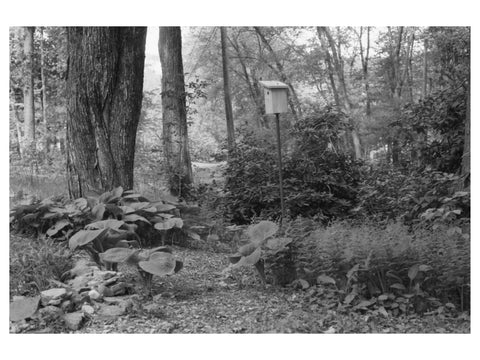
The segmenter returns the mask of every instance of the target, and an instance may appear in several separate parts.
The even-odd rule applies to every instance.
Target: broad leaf
[[[317,282],[317,284],[331,284],[335,285],[336,283],[336,281],[332,278],[326,275],[319,275],[316,280]]]
[[[102,261],[115,263],[119,263],[127,261],[134,253],[139,253],[139,250],[137,250],[126,248],[112,248],[110,249],[109,249],[103,253],[99,254]]]
[[[165,246],[161,246],[154,248],[150,249],[148,253],[149,255],[149,256],[156,252],[163,252],[172,253],[172,251],[169,247]]]
[[[151,206],[152,205],[148,202],[129,202],[124,205],[131,207],[135,210],[137,210],[147,208]]]
[[[170,218],[162,222],[158,222],[154,224],[155,229],[160,230],[168,230],[176,227],[177,228],[182,228],[183,226],[183,220],[180,218]]]
[[[149,273],[154,275],[161,276],[169,275],[174,273],[176,265],[176,261],[173,255],[169,253],[163,252],[156,252],[149,256],[149,261],[140,261],[139,264],[140,268]]]
[[[55,235],[60,231],[71,224],[71,222],[70,221],[66,219],[63,219],[56,222],[55,225],[48,229],[46,233],[47,236],[51,237]]]
[[[135,193],[127,194],[127,192],[123,193],[128,195],[123,196],[124,199],[134,199],[138,198],[142,196],[141,194]]]
[[[432,268],[432,267],[428,265],[419,265],[419,271],[426,272],[433,269]]]
[[[121,197],[123,193],[123,188],[124,187],[120,186],[111,191],[112,196],[110,200],[110,201],[117,198]]]
[[[125,215],[123,219],[126,222],[130,222],[141,221],[145,222],[149,224],[152,224],[147,219],[139,215],[135,214],[127,214],[129,215]]]
[[[108,230],[108,228],[104,228],[106,229],[90,230],[81,230],[72,236],[69,240],[69,247],[72,251],[79,247],[83,246],[87,244],[104,235]]]
[[[85,229],[89,230],[90,229],[108,229],[119,230],[120,228],[124,223],[124,221],[114,219],[110,219],[106,220],[98,221],[85,226]]]
[[[186,231],[187,236],[194,240],[201,240],[201,239],[200,235],[194,232],[190,231]]]
[[[176,206],[169,204],[154,204],[154,205],[158,212],[167,212],[176,209]]]
[[[17,322],[15,321],[20,321],[24,319],[29,318],[37,311],[39,303],[41,296],[36,296],[34,297],[29,297],[21,299],[16,300],[10,303],[10,321]]]
[[[81,210],[87,209],[88,205],[87,199],[83,198],[79,198],[74,200],[74,204]]]
[[[129,206],[119,206],[119,208],[124,212],[122,213],[127,214],[135,212],[135,209]]]
[[[412,266],[411,266],[408,272],[408,276],[412,282],[415,279],[419,271],[419,266],[420,265],[416,264]]]
[[[351,293],[349,294],[345,297],[344,302],[345,304],[349,304],[353,301],[356,296],[356,294],[355,293]]]
[[[280,251],[286,247],[286,246],[292,242],[292,238],[272,238],[267,241],[265,245],[267,248],[275,252],[276,253]]]
[[[261,256],[261,248],[259,247],[249,255],[248,256],[244,256],[236,263],[231,267],[236,268],[238,268],[244,266],[249,266],[254,265],[260,260]]]
[[[401,290],[406,290],[405,286],[403,284],[399,283],[395,283],[395,284],[390,285],[391,288]]]
[[[93,207],[91,211],[93,216],[98,220],[102,220],[106,208],[105,205],[106,204],[100,203]]]
[[[273,235],[278,231],[278,225],[273,222],[269,221],[262,221],[257,224],[249,226],[247,230],[247,233],[251,240],[257,242],[261,243],[268,238]]]

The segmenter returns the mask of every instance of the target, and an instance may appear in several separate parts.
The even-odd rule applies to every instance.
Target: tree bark
[[[184,77],[182,57],[182,46],[181,31],[180,27],[160,27],[159,34],[159,52],[162,70],[162,78],[161,82],[162,90],[163,128],[163,139],[166,164],[165,162],[168,183],[171,193],[177,196],[188,195],[188,191],[193,179],[191,163],[189,151],[188,130],[186,116],[186,103]]]
[[[25,27],[24,50],[25,59],[24,74],[24,135],[25,149],[28,149],[28,152],[34,152],[35,148],[35,120],[34,97],[34,87],[33,68],[34,64],[33,60],[34,56],[34,35],[35,27]]]
[[[325,53],[325,64],[326,62],[330,82],[336,106],[340,108],[342,107],[341,104],[334,77],[334,71],[328,47],[322,35],[322,31],[320,27],[317,27],[317,34]]]
[[[364,85],[366,96],[366,103],[365,112],[367,117],[371,115],[371,104],[369,87],[368,72],[369,57],[370,45],[370,27],[367,27],[367,42],[365,52],[365,56],[364,53],[362,40],[363,34],[363,27],[360,27],[359,43],[360,47],[360,51],[362,66],[362,71],[363,75]]]
[[[465,120],[464,141],[464,145],[462,158],[461,177],[463,181],[463,188],[470,188],[470,158],[471,160],[470,152],[471,154],[470,141],[471,136],[470,133],[470,124],[471,120],[470,115],[471,117],[470,110],[470,85],[468,82],[467,87],[467,95],[466,116]]]
[[[67,32],[67,51],[68,55],[66,91],[67,97],[67,167],[69,194],[74,198],[82,196],[89,191],[106,191],[118,186],[128,189],[133,188],[133,176],[136,133],[139,120],[143,94],[143,79],[145,51],[146,28],[126,27],[68,27]]]
[[[228,150],[231,151],[235,148],[235,139],[233,118],[233,114],[230,89],[229,72],[228,68],[229,62],[226,43],[227,35],[225,27],[220,27],[221,39],[222,59],[224,90],[225,111],[226,115],[227,135]]]
[[[427,96],[428,72],[428,39],[426,38],[424,39],[424,43],[423,72],[423,82],[422,93],[422,97],[424,100]]]

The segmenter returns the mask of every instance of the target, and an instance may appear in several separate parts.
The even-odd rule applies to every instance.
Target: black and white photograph
[[[406,17],[381,24],[334,25],[325,13],[314,23],[296,25],[263,23],[216,21],[207,24],[120,22],[82,25],[82,21],[45,26],[41,19],[8,26],[9,65],[9,183],[9,311],[9,335],[17,338],[27,334],[131,334],[144,335],[227,334],[248,344],[244,334],[315,335],[313,342],[364,334],[471,334],[471,52],[472,24],[412,23]]]

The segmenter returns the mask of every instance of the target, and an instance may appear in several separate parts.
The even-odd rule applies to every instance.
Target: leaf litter
[[[470,333],[470,317],[464,313],[457,317],[435,314],[423,316],[415,315],[393,316],[382,307],[377,308],[366,306],[354,309],[340,303],[337,297],[332,294],[333,290],[320,284],[303,290],[292,287],[283,288],[270,285],[263,285],[252,267],[235,270],[233,274],[224,275],[221,271],[229,262],[226,255],[207,251],[192,250],[178,247],[174,249],[175,254],[184,264],[182,271],[172,276],[164,278],[155,277],[151,294],[142,294],[132,295],[133,305],[126,315],[108,321],[94,316],[78,333],[331,333]]]

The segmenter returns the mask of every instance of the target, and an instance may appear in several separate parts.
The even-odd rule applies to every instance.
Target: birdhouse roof
[[[264,87],[272,89],[278,89],[283,88],[287,89],[288,87],[287,85],[279,81],[260,81],[260,82]]]

